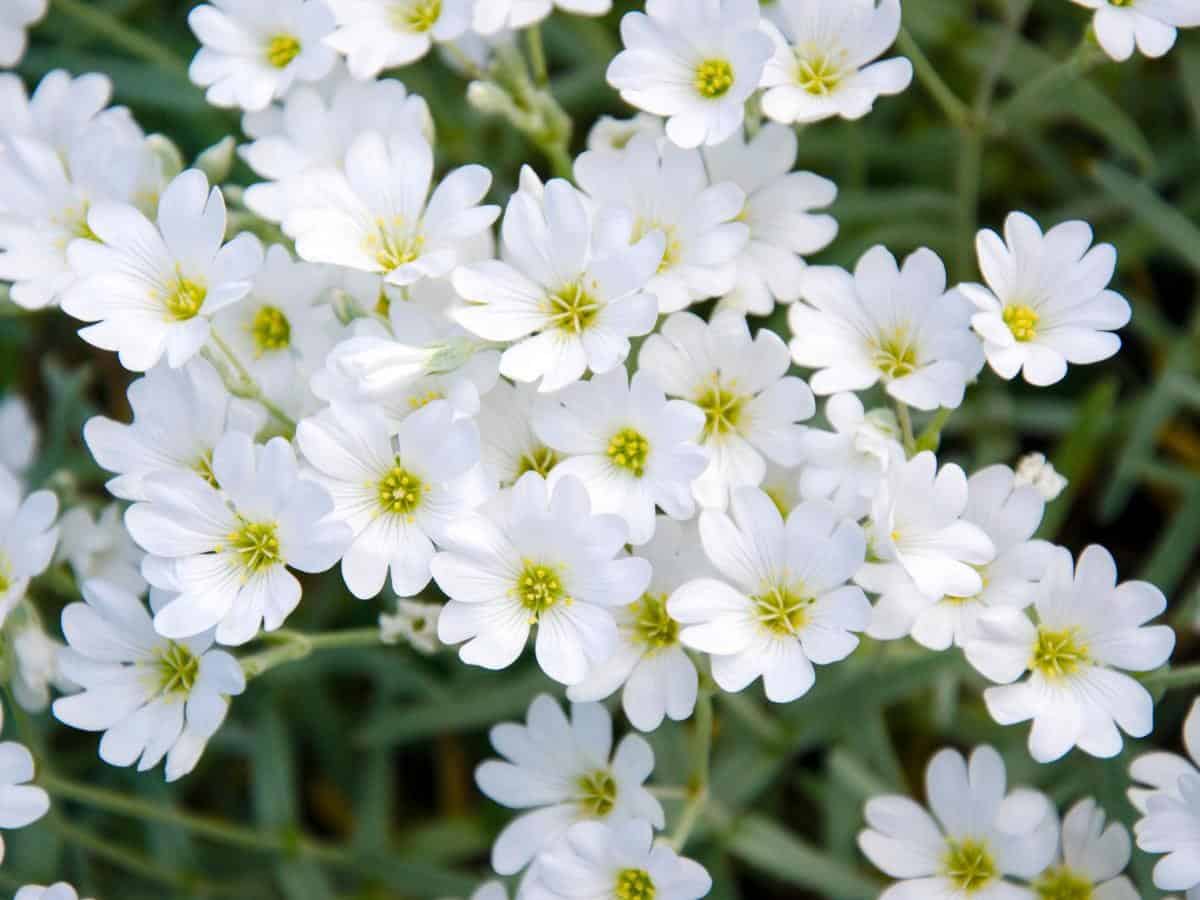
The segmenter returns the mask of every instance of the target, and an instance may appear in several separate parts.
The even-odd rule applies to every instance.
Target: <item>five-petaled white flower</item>
[[[1093,27],[1096,38],[1102,49],[1115,61],[1127,61],[1136,49],[1146,57],[1155,58],[1162,57],[1173,47],[1177,37],[1177,28],[1200,27],[1200,9],[1190,0],[1072,0],[1077,4],[1094,10]]]
[[[384,69],[409,64],[424,56],[435,42],[452,41],[461,36],[471,25],[473,0],[325,0],[336,16],[338,29],[325,40],[332,47],[346,56],[350,72],[356,79],[372,79]]]
[[[45,571],[50,564],[58,541],[59,531],[54,523],[58,513],[58,499],[52,491],[40,490],[23,497],[22,487],[14,475],[0,466],[0,624],[24,597],[31,579]]]
[[[612,0],[487,0],[475,4],[472,27],[479,35],[490,36],[507,29],[518,30],[535,25],[548,17],[555,7],[573,15],[602,16],[611,10]]]
[[[1138,900],[1140,896],[1127,876],[1122,874],[1131,859],[1132,845],[1128,830],[1118,822],[1106,823],[1106,814],[1092,798],[1086,798],[1073,805],[1062,821],[1059,851],[1054,863],[1034,880],[1032,887],[1037,900],[1074,900],[1078,898],[1094,898],[1098,900]]]
[[[23,828],[41,818],[49,811],[50,805],[49,797],[43,788],[30,784],[36,774],[33,756],[25,746],[16,742],[6,741],[0,744],[0,829],[7,830]],[[0,833],[0,862],[4,860],[5,848],[3,838]],[[0,707],[0,727],[3,723],[3,707]]]

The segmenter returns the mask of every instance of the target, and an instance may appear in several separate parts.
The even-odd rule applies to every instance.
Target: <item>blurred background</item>
[[[1077,367],[1053,390],[1034,390],[984,374],[946,430],[942,453],[970,469],[1042,450],[1072,484],[1048,509],[1041,535],[1078,550],[1095,541],[1111,548],[1123,577],[1151,580],[1166,592],[1179,638],[1175,664],[1196,660],[1200,579],[1200,33],[1185,34],[1165,60],[1068,67],[1090,13],[1064,0],[1035,0],[1018,35],[1009,26],[1027,0],[904,0],[905,27],[949,85],[979,116],[964,128],[953,126],[919,81],[859,123],[832,122],[801,130],[799,166],[837,181],[840,236],[816,261],[850,266],[867,247],[882,242],[898,255],[926,245],[945,258],[953,281],[978,280],[972,251],[975,226],[999,228],[1009,210],[1026,210],[1045,225],[1083,217],[1120,252],[1118,288],[1135,309],[1122,354],[1098,366]],[[0,887],[67,878],[99,900],[215,896],[301,900],[466,897],[486,873],[489,843],[510,815],[479,795],[471,780],[492,723],[522,717],[531,697],[554,688],[530,661],[498,675],[464,667],[451,653],[425,658],[401,647],[329,652],[269,672],[239,699],[196,772],[176,786],[104,765],[96,756],[96,738],[58,726],[46,713],[31,720],[36,753],[58,772],[160,810],[156,823],[63,802],[40,824],[10,835]],[[713,804],[688,850],[713,872],[715,898],[872,898],[882,883],[853,847],[864,798],[881,791],[917,791],[927,757],[942,745],[993,742],[1009,761],[1010,781],[1040,785],[1064,806],[1091,793],[1116,819],[1134,820],[1124,795],[1129,760],[1152,745],[1175,749],[1191,692],[1173,690],[1158,707],[1155,734],[1110,762],[1074,754],[1054,766],[1036,766],[1023,749],[1027,727],[998,729],[983,710],[979,682],[956,653],[932,654],[909,644],[866,645],[848,663],[820,672],[815,690],[800,702],[769,710],[757,687],[733,699],[718,695]],[[236,115],[209,107],[184,73],[197,44],[186,27],[187,0],[54,0],[18,72],[31,88],[50,69],[105,72],[145,130],[168,134],[189,158],[240,128]],[[81,423],[98,412],[125,420],[127,371],[74,336],[76,325],[59,312],[27,313],[0,300],[0,392],[21,392],[39,419],[43,445],[32,480],[100,506],[104,479],[80,440]],[[525,161],[547,174],[545,160],[511,128],[466,106],[464,80],[435,55],[394,75],[428,100],[437,125],[440,167],[481,161],[495,172],[494,201],[504,203]],[[641,4],[622,2],[601,21],[556,15],[543,26],[556,96],[575,121],[575,153],[598,115],[630,115],[603,77],[619,46],[618,17]],[[306,584],[304,604],[289,623],[304,631],[373,624],[381,608],[349,597],[336,571]],[[652,738],[662,774],[685,772],[686,727],[667,722]],[[72,591],[39,582],[37,602],[50,623]],[[208,834],[171,824],[171,810],[184,808],[214,818]],[[105,26],[112,16],[152,41],[148,50]],[[1148,899],[1150,859],[1135,853],[1134,874]],[[228,833],[232,821],[260,840],[255,850]],[[783,310],[760,324],[787,332]],[[248,184],[252,173],[239,164],[230,182]]]

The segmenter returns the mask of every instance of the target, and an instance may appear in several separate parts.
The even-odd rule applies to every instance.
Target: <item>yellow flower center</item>
[[[427,489],[422,480],[405,469],[397,459],[393,466],[378,483],[378,496],[380,507],[387,513],[404,516],[410,519],[421,503],[423,495]]]
[[[435,389],[430,389],[425,391],[416,393],[408,397],[408,406],[414,411],[422,408],[437,400],[445,399],[445,394],[441,390]]]
[[[1039,627],[1029,667],[1049,678],[1059,678],[1071,675],[1090,662],[1088,647],[1079,640],[1077,629],[1071,628],[1059,631],[1052,631],[1044,627]]]
[[[402,5],[395,9],[393,14],[396,25],[402,29],[420,33],[426,32],[432,29],[440,18],[442,11],[442,0],[417,0]]]
[[[1037,312],[1028,305],[1018,304],[1014,304],[1004,307],[1002,314],[1002,319],[1018,342],[1026,342],[1034,339],[1037,335],[1036,327],[1040,318]]]
[[[708,99],[715,99],[719,98],[728,92],[734,83],[734,71],[732,65],[726,60],[717,58],[704,61],[697,67],[695,77],[695,87],[702,96]]]
[[[602,818],[610,814],[615,806],[617,791],[617,783],[608,770],[597,770],[581,776],[578,782],[579,795],[577,801],[587,816]]]
[[[193,464],[192,469],[198,474],[210,485],[216,489],[219,485],[212,467],[213,454],[211,450],[206,450],[197,461]]]
[[[289,65],[300,53],[302,48],[298,39],[290,34],[279,34],[272,38],[268,44],[266,54],[269,65],[281,69]]]
[[[898,329],[891,334],[880,339],[876,345],[872,361],[878,370],[890,379],[899,379],[911,374],[916,370],[918,363],[916,351],[911,345],[905,331]]]
[[[637,642],[652,650],[660,649],[678,644],[679,625],[667,612],[667,594],[654,594],[647,592],[637,601],[629,606],[634,616],[634,637]]]
[[[515,590],[520,603],[530,614],[529,623],[536,623],[541,615],[558,604],[570,605],[574,600],[566,593],[558,567],[525,559],[522,570],[517,579]]]
[[[168,284],[163,301],[168,316],[175,321],[186,321],[192,319],[200,312],[207,294],[206,286],[201,282],[183,277],[178,271],[176,277]]]
[[[986,844],[972,839],[966,839],[962,841],[948,841],[949,847],[943,861],[943,873],[960,891],[970,894],[981,889],[994,880],[997,874],[996,865]]]
[[[777,636],[795,636],[806,624],[808,610],[816,600],[812,597],[806,596],[794,586],[776,584],[768,587],[761,593],[749,598],[754,602],[756,618],[766,630]]]
[[[185,646],[171,641],[160,654],[157,660],[158,672],[158,688],[160,693],[165,695],[178,694],[186,695],[190,693],[199,673],[199,659]]]
[[[631,243],[637,243],[650,233],[657,230],[662,232],[666,239],[664,253],[657,270],[657,274],[662,274],[672,269],[680,262],[682,255],[682,244],[678,235],[678,228],[674,225],[651,219],[637,219]]]
[[[397,217],[390,223],[382,219],[376,220],[376,229],[366,240],[367,249],[374,257],[378,265],[386,272],[390,272],[419,258],[424,248],[425,237],[419,230],[411,231],[405,228],[403,218]]]
[[[637,431],[631,428],[624,428],[611,438],[607,450],[607,455],[614,465],[627,471],[639,478],[643,476],[649,453],[649,445],[646,439]]]
[[[251,334],[255,348],[255,357],[261,357],[266,353],[285,349],[290,345],[291,329],[289,320],[279,308],[267,305],[260,308],[255,315],[251,324]]]
[[[602,304],[578,281],[573,281],[545,298],[544,310],[550,320],[551,326],[570,334],[579,335],[594,324]]]
[[[517,478],[529,472],[534,472],[545,478],[562,458],[552,449],[543,445],[539,445],[521,457],[518,464]]]
[[[282,562],[276,523],[255,523],[245,522],[240,528],[229,535],[229,543],[232,550],[240,556],[243,567],[253,574]]]
[[[646,870],[640,869],[627,868],[618,873],[615,889],[616,900],[654,900],[656,893],[654,882]]]
[[[842,81],[842,69],[838,62],[827,54],[817,54],[810,56],[798,56],[796,60],[795,79],[802,89],[815,96],[823,96],[832,93]]]
[[[10,561],[4,552],[0,550],[0,597],[8,592],[13,585],[12,570]]]
[[[719,377],[715,372],[712,377],[712,384],[701,392],[694,403],[705,413],[705,425],[703,435],[705,441],[715,436],[722,436],[736,431],[747,398],[726,389],[720,384]]]
[[[1094,891],[1092,882],[1085,877],[1077,874],[1065,866],[1060,866],[1046,871],[1033,885],[1035,896],[1040,900],[1092,900]]]

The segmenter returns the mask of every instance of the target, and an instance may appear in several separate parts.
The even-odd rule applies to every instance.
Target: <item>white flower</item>
[[[1147,57],[1156,58],[1163,56],[1173,47],[1177,36],[1177,28],[1200,26],[1200,10],[1189,0],[1072,0],[1078,5],[1096,10],[1093,25],[1096,37],[1102,49],[1115,61],[1125,61],[1131,57],[1135,48]]]
[[[106,109],[111,99],[112,83],[108,77],[99,73],[88,73],[75,78],[61,68],[45,74],[31,96],[27,94],[22,78],[12,73],[0,73],[0,135],[23,135],[49,144],[62,156],[76,139],[96,118],[121,119],[132,125],[131,113],[125,108]]]
[[[95,346],[118,352],[122,366],[141,373],[154,366],[165,354],[170,367],[182,366],[205,345],[212,315],[244,297],[252,287],[252,280],[262,263],[262,247],[256,237],[244,232],[225,245],[226,209],[219,188],[209,188],[206,176],[198,170],[188,170],[174,179],[162,193],[155,225],[131,205],[115,204],[92,206],[86,221],[96,240],[75,240],[68,249],[69,261],[80,277],[62,298],[62,307],[70,316],[97,323],[81,329],[80,336]]]
[[[628,104],[666,118],[666,135],[678,146],[687,148],[721,143],[743,124],[745,103],[755,91],[772,50],[772,41],[759,30],[758,0],[647,0],[646,13],[628,12],[621,20],[621,34],[624,48],[610,63],[606,78]]]
[[[18,394],[9,394],[0,398],[0,434],[4,434],[4,441],[0,443],[0,466],[15,474],[23,473],[33,462],[39,439],[37,426],[24,399]]]
[[[52,492],[44,490],[35,492],[22,499],[22,490],[17,478],[0,466],[0,625],[24,596],[30,580],[45,571],[51,562],[60,532],[54,524],[58,511],[58,499]]]
[[[471,24],[473,0],[326,0],[336,17],[338,28],[325,42],[346,56],[350,72],[356,79],[369,79],[378,75],[383,69],[406,65],[424,56],[435,42],[451,41],[462,35]]]
[[[475,4],[472,28],[481,35],[492,35],[504,29],[519,30],[535,25],[549,16],[555,7],[567,13],[586,16],[601,16],[610,11],[612,4],[611,0],[487,0]]]
[[[61,540],[57,555],[68,563],[78,584],[93,578],[101,579],[131,594],[141,595],[148,587],[140,572],[141,562],[145,555],[130,537],[122,520],[122,510],[118,504],[110,503],[102,509],[97,518],[87,507],[77,506],[68,510],[60,520]]]
[[[463,243],[489,227],[499,214],[498,206],[478,206],[491,185],[491,175],[485,167],[471,164],[452,171],[430,192],[434,164],[432,147],[421,135],[368,132],[356,138],[347,151],[344,170],[324,169],[306,174],[306,195],[292,205],[283,226],[295,239],[298,254],[304,259],[384,274],[386,282],[402,286],[448,274],[457,265]]]
[[[884,590],[875,610],[869,634],[877,639],[893,639],[909,634],[919,643],[933,650],[944,650],[953,645],[960,647],[979,636],[978,616],[990,607],[1026,608],[1033,600],[1039,580],[1045,575],[1054,551],[1049,542],[1031,539],[1041,521],[1045,503],[1035,489],[1017,484],[1009,467],[996,464],[973,474],[967,481],[967,502],[961,520],[977,526],[991,541],[996,551],[993,562],[973,565],[982,581],[982,589],[975,594],[932,597],[923,594],[910,579],[897,579]]]
[[[492,866],[504,876],[519,872],[541,851],[556,842],[570,825],[590,819],[620,824],[633,819],[643,819],[662,829],[665,817],[660,803],[642,786],[654,768],[654,753],[642,737],[627,734],[612,753],[612,720],[607,710],[597,703],[572,703],[570,721],[555,700],[543,693],[532,701],[524,724],[502,723],[491,728],[491,744],[505,759],[484,761],[475,771],[476,782],[486,796],[509,808],[529,809],[504,828],[492,848]]]
[[[789,309],[792,355],[799,365],[818,369],[810,383],[817,394],[864,390],[881,381],[890,397],[922,410],[960,406],[967,382],[976,376],[984,363],[978,341],[970,330],[970,303],[956,290],[947,291],[945,266],[933,252],[922,248],[905,259],[902,269],[887,249],[877,246],[865,252],[852,274],[833,266],[811,266],[801,274],[801,301]]]
[[[60,664],[65,675],[80,686],[82,692],[55,700],[53,714],[66,725],[88,731],[105,731],[99,748],[100,758],[114,766],[138,765],[138,771],[147,771],[166,758],[165,776],[170,782],[193,770],[206,744],[225,719],[230,697],[243,692],[246,680],[238,661],[228,653],[212,649],[213,637],[211,631],[179,642],[162,637],[154,631],[151,617],[137,597],[103,581],[93,580],[82,585],[84,602],[70,604],[62,611],[62,629],[70,647],[61,651]]]
[[[401,597],[414,596],[426,587],[431,577],[429,563],[452,522],[468,515],[486,499],[484,479],[478,469],[480,456],[478,430],[471,420],[453,421],[453,408],[445,402],[436,400],[404,419],[394,439],[383,413],[369,407],[334,407],[299,424],[296,443],[334,500],[333,518],[346,524],[354,537],[342,558],[341,569],[346,585],[356,597],[368,599],[381,593],[390,568],[392,590]]]
[[[825,403],[825,417],[833,431],[811,427],[806,429],[801,440],[803,463],[799,475],[799,491],[805,498],[830,500],[841,515],[860,520],[868,513],[884,472],[894,458],[903,459],[903,449],[899,443],[900,429],[894,414],[884,407],[866,412],[861,401],[854,393],[839,393],[830,397]]]
[[[340,72],[318,85],[297,85],[282,102],[243,117],[243,128],[254,140],[238,149],[243,160],[265,181],[248,187],[243,198],[248,208],[269,221],[282,223],[293,203],[305,194],[304,174],[316,169],[341,167],[352,141],[367,130],[387,134],[421,134],[432,141],[432,119],[423,97],[407,93],[405,86],[394,78],[359,82]]]
[[[713,883],[706,870],[693,860],[681,857],[667,844],[655,844],[650,823],[635,820],[618,825],[596,822],[585,822],[570,827],[563,840],[539,859],[537,873],[540,890],[536,900],[632,900],[637,897],[658,900],[696,900],[708,894]]]
[[[35,777],[34,759],[26,747],[16,742],[7,741],[0,744],[0,829],[9,830],[23,828],[43,817],[50,809],[49,795],[41,788],[27,783]],[[3,861],[5,849],[3,838],[0,834],[0,861]],[[0,725],[3,721],[2,709],[0,710]]]
[[[487,396],[487,402],[482,405],[476,420],[480,430],[482,463],[490,479],[502,489],[510,488],[524,473],[533,471],[545,478],[562,459],[561,455],[541,441],[533,432],[532,417],[535,402],[538,396],[534,388],[528,385],[512,385],[502,379]]]
[[[895,95],[905,90],[912,80],[913,68],[908,59],[896,58],[875,62],[895,41],[901,25],[901,0],[834,0],[781,0],[778,19],[782,32],[772,29],[777,48],[764,69],[762,108],[768,117],[784,124],[814,122],[834,116],[855,120],[867,115],[880,95]]]
[[[668,599],[668,612],[684,625],[679,638],[687,647],[711,654],[713,678],[724,691],[740,692],[761,675],[768,700],[787,703],[804,695],[816,681],[813,663],[827,665],[850,656],[870,618],[870,606],[862,590],[846,583],[863,562],[866,544],[862,529],[852,520],[838,520],[832,507],[821,501],[807,501],[794,508],[785,520],[769,497],[756,488],[740,488],[732,493],[730,515],[707,509],[700,516],[700,532],[705,552],[724,580],[701,578],[684,584]]]
[[[651,138],[639,134],[619,153],[610,151],[586,152],[575,161],[575,178],[597,206],[596,232],[615,241],[635,243],[656,230],[665,236],[665,248],[658,270],[646,288],[658,298],[660,314],[682,310],[693,302],[729,293],[735,284],[737,273],[736,259],[749,241],[749,226],[736,220],[746,204],[744,192],[733,183],[710,184],[699,150],[683,150],[667,142],[659,149]]]
[[[1032,485],[1047,503],[1056,499],[1068,485],[1069,481],[1055,470],[1053,464],[1049,462],[1043,454],[1035,452],[1024,455],[1018,461],[1015,473],[1015,484],[1020,485]]]
[[[825,249],[837,234],[837,221],[830,215],[811,212],[830,206],[838,195],[835,183],[809,172],[792,172],[799,144],[794,130],[768,122],[748,141],[740,128],[725,143],[702,150],[707,170],[712,183],[734,182],[746,193],[746,201],[738,220],[750,227],[750,240],[737,262],[737,279],[732,291],[721,298],[721,305],[757,315],[769,315],[777,302],[791,303],[800,296],[800,275],[806,263],[801,257]]]
[[[980,230],[976,240],[980,268],[987,285],[964,284],[958,288],[978,309],[970,321],[982,340],[989,365],[1001,378],[1012,379],[1021,370],[1027,383],[1045,387],[1064,378],[1068,364],[1089,364],[1105,360],[1119,351],[1121,340],[1111,332],[1129,323],[1131,307],[1121,295],[1107,288],[1116,266],[1116,251],[1110,243],[1091,247],[1094,233],[1084,221],[1069,221],[1043,234],[1036,221],[1022,213],[1012,213],[1006,218],[1004,239],[991,230]]]
[[[15,623],[7,624],[5,630],[12,665],[8,674],[14,698],[21,707],[31,712],[41,712],[49,704],[51,686],[64,690],[75,690],[76,686],[62,675],[58,660],[62,644],[48,635],[33,611],[31,605],[27,605]]]
[[[453,527],[445,550],[435,556],[430,566],[439,588],[451,598],[438,620],[438,639],[451,644],[465,643],[458,653],[464,662],[499,670],[512,664],[525,648],[532,625],[537,625],[536,658],[548,676],[567,685],[583,681],[589,665],[601,663],[615,650],[618,634],[611,609],[633,603],[644,593],[651,577],[650,564],[639,558],[618,557],[629,537],[624,522],[616,516],[592,514],[586,491],[576,478],[561,479],[551,492],[539,475],[530,471],[510,491],[495,498],[481,515]]]
[[[9,67],[18,65],[26,49],[26,29],[44,17],[49,0],[8,0],[0,11],[0,66]]]
[[[992,540],[981,527],[963,519],[969,500],[967,475],[955,464],[945,464],[939,471],[934,453],[925,451],[909,460],[893,459],[874,497],[868,531],[873,561],[855,576],[857,581],[869,590],[880,591],[879,582],[887,582],[902,571],[928,600],[938,600],[945,596],[974,597],[985,587],[978,568],[993,561],[997,550]]]
[[[1122,750],[1121,729],[1134,738],[1149,735],[1153,724],[1153,701],[1147,689],[1119,670],[1148,671],[1165,664],[1175,644],[1175,634],[1167,625],[1145,626],[1167,606],[1162,592],[1148,582],[1132,581],[1116,585],[1117,571],[1110,553],[1095,544],[1084,551],[1074,567],[1069,551],[1058,547],[1035,594],[1036,625],[1019,609],[998,606],[980,614],[978,638],[965,646],[967,658],[976,669],[1001,686],[986,689],[983,696],[993,719],[1005,726],[1033,719],[1029,740],[1030,754],[1039,762],[1055,761],[1075,746],[1091,755],[1108,759]],[[1017,682],[1027,670],[1030,678]]]
[[[798,424],[815,413],[815,400],[803,379],[787,375],[791,360],[785,341],[765,328],[752,339],[745,317],[732,311],[716,314],[709,324],[688,311],[669,316],[659,332],[647,338],[639,354],[639,372],[654,378],[669,396],[681,398],[697,406],[705,417],[699,444],[708,452],[708,468],[691,484],[694,496],[703,506],[724,507],[730,488],[758,485],[764,477],[767,459],[785,467],[800,463],[805,428]]]
[[[656,141],[665,135],[662,119],[656,116],[640,112],[626,119],[617,118],[609,115],[600,116],[590,130],[587,137],[587,150],[597,152],[607,151],[618,152],[623,151],[635,136],[644,135]]]
[[[1063,818],[1059,851],[1054,863],[1034,881],[1032,887],[1036,897],[1057,900],[1064,898],[1095,898],[1099,900],[1139,900],[1139,895],[1128,878],[1122,873],[1130,861],[1132,846],[1128,830],[1118,822],[1112,822],[1105,828],[1106,816],[1093,799],[1087,798],[1075,804]]]
[[[992,747],[982,746],[974,750],[968,763],[957,750],[943,749],[930,760],[925,777],[927,801],[933,816],[910,798],[894,795],[878,796],[869,800],[864,811],[868,828],[858,834],[858,846],[874,865],[892,877],[903,880],[884,891],[879,900],[908,900],[969,897],[985,900],[1026,900],[1033,895],[1008,879],[1033,880],[1053,861],[1057,842],[1057,818],[1046,796],[1024,788],[1006,793],[1006,774],[1003,759]]]
[[[564,457],[547,477],[552,488],[561,478],[576,477],[587,489],[594,511],[619,515],[629,526],[629,540],[636,545],[645,544],[654,534],[656,505],[675,520],[693,517],[696,508],[691,491],[692,483],[707,467],[707,454],[696,445],[704,426],[704,415],[698,407],[680,400],[668,400],[650,374],[639,371],[629,380],[623,368],[569,386],[555,396],[545,398],[534,408],[533,431],[546,445]]]
[[[134,420],[129,425],[101,416],[92,417],[84,424],[83,437],[98,466],[116,474],[105,486],[113,496],[127,500],[146,500],[145,477],[160,471],[194,472],[212,482],[212,453],[217,443],[228,430],[254,434],[265,422],[265,411],[230,396],[216,370],[204,358],[195,358],[178,370],[161,363],[129,386],[127,393]]]
[[[230,432],[214,447],[211,469],[219,489],[193,472],[162,472],[146,477],[143,486],[147,499],[129,508],[125,521],[133,538],[150,554],[175,561],[171,568],[174,584],[157,584],[148,559],[142,571],[153,586],[178,591],[178,596],[155,613],[154,626],[162,636],[174,639],[189,638],[216,627],[216,640],[223,644],[240,645],[255,637],[261,626],[269,631],[279,628],[301,599],[301,585],[287,567],[306,572],[324,572],[342,556],[350,538],[348,526],[329,517],[334,505],[324,487],[300,477],[293,449],[283,438],[274,438],[264,446],[255,446],[248,435]]]
[[[333,15],[322,0],[275,0],[267,5],[247,0],[210,0],[209,4],[197,6],[188,14],[189,25],[202,45],[189,67],[189,76],[195,84],[207,88],[206,100],[215,106],[262,110],[274,99],[284,97],[296,81],[315,81],[327,75],[337,59],[335,52],[322,42],[334,29]]]
[[[79,900],[76,890],[73,886],[65,882],[59,882],[49,886],[35,885],[26,885],[20,888],[14,896],[14,900]]]
[[[402,599],[397,601],[397,612],[393,614],[381,613],[378,620],[381,632],[380,640],[386,644],[406,643],[424,654],[432,654],[438,650],[441,645],[437,637],[437,621],[443,605],[434,603],[424,603]]]
[[[500,373],[520,382],[540,381],[540,391],[554,391],[581,378],[587,369],[601,375],[621,365],[629,354],[629,337],[647,334],[655,325],[657,310],[656,298],[643,291],[654,276],[664,253],[664,238],[652,233],[633,246],[596,246],[591,239],[592,219],[585,197],[565,180],[554,179],[541,192],[540,184],[528,185],[511,197],[502,225],[503,243],[509,262],[486,260],[458,268],[452,283],[468,304],[456,310],[455,319],[472,333],[492,341],[514,342],[501,355]]]
[[[695,525],[691,522],[682,524],[660,515],[653,540],[638,549],[639,555],[651,563],[653,573],[647,590],[637,602],[615,610],[619,636],[618,648],[608,660],[590,670],[584,681],[567,689],[567,696],[574,701],[602,701],[623,685],[622,706],[629,721],[641,731],[654,731],[666,717],[683,722],[692,715],[698,692],[698,675],[695,666],[679,641],[679,624],[667,612],[667,598],[683,583],[710,571]]]
[[[1184,725],[1183,742],[1190,759],[1162,751],[1143,754],[1134,760],[1129,773],[1135,781],[1148,786],[1129,788],[1129,799],[1143,816],[1135,826],[1138,847],[1146,853],[1166,854],[1154,867],[1154,884],[1162,890],[1187,890],[1188,900],[1193,900],[1200,891],[1200,768],[1200,698],[1192,704]]]

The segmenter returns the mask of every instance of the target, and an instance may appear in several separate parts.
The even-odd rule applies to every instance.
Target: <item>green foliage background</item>
[[[1047,224],[1081,216],[1120,252],[1118,284],[1135,308],[1123,353],[1100,366],[1078,367],[1055,389],[1035,391],[985,375],[946,430],[943,452],[971,468],[1043,449],[1072,481],[1069,491],[1049,508],[1042,534],[1078,550],[1091,541],[1109,546],[1124,577],[1152,580],[1171,597],[1170,620],[1180,631],[1176,667],[1198,658],[1194,621],[1200,608],[1200,309],[1200,34],[1185,35],[1167,59],[1064,69],[1084,30],[1088,12],[1063,0],[1036,0],[1019,35],[1006,24],[1029,0],[903,0],[910,35],[971,112],[955,126],[920,82],[858,123],[829,122],[801,132],[799,165],[837,180],[841,235],[817,261],[850,265],[870,244],[883,243],[899,254],[927,245],[946,258],[953,280],[977,280],[971,245],[976,223],[998,228],[1008,210],[1023,209]],[[488,846],[508,815],[474,791],[471,770],[488,752],[485,729],[497,720],[520,717],[533,694],[553,687],[530,662],[498,674],[467,668],[448,653],[427,660],[402,649],[327,651],[254,680],[194,774],[175,786],[101,764],[94,736],[69,732],[47,716],[13,718],[50,776],[86,787],[58,787],[54,812],[39,825],[11,835],[0,887],[65,878],[99,900],[215,896],[302,900],[465,897],[485,873]],[[785,897],[874,898],[882,884],[853,848],[864,799],[879,790],[917,791],[927,757],[940,746],[992,742],[1005,753],[1012,781],[1040,785],[1064,805],[1093,793],[1115,818],[1134,819],[1124,794],[1128,761],[1151,744],[1176,749],[1191,690],[1172,689],[1158,706],[1156,734],[1107,763],[1076,754],[1053,766],[1036,766],[1024,750],[1025,729],[992,725],[980,701],[981,683],[956,653],[931,654],[911,644],[866,645],[849,662],[821,670],[813,693],[786,708],[768,708],[757,691],[717,698],[712,803],[687,851],[709,866],[718,898]],[[188,159],[237,128],[236,116],[210,108],[182,73],[196,46],[184,23],[191,3],[172,0],[55,0],[19,72],[30,85],[52,68],[106,72],[144,127],[176,139]],[[85,502],[100,503],[104,478],[79,441],[81,422],[98,411],[124,418],[127,375],[112,356],[86,347],[61,313],[24,314],[5,302],[0,305],[0,387],[25,393],[40,417],[45,439],[34,478]],[[465,81],[431,58],[397,76],[427,98],[438,123],[440,165],[485,162],[496,174],[495,199],[504,201],[526,160],[547,171],[537,151],[501,121],[484,119],[464,104]],[[603,21],[555,17],[544,27],[556,95],[576,122],[575,150],[598,114],[628,114],[602,76],[618,45],[619,9]],[[313,631],[373,624],[379,606],[350,599],[335,574],[308,582],[295,627]],[[686,773],[686,727],[669,723],[652,736],[665,782]],[[49,622],[73,597],[61,580],[42,579],[36,597]],[[1153,897],[1147,856],[1135,854],[1134,874],[1145,897]],[[247,184],[252,174],[240,165],[232,180]],[[782,310],[765,324],[785,331]]]

